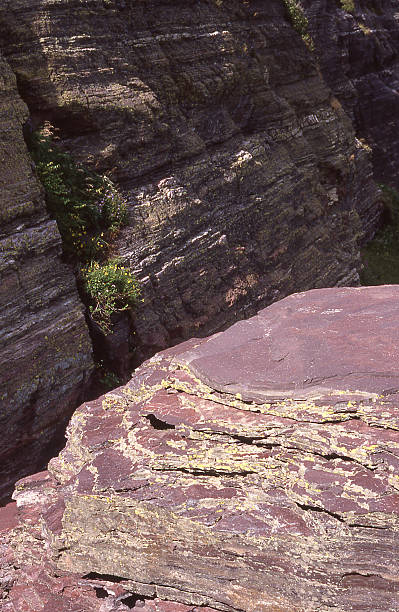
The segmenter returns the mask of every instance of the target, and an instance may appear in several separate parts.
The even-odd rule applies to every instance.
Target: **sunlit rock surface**
[[[350,121],[323,80],[315,59],[289,21],[282,0],[255,0],[205,1],[179,0],[178,4],[157,0],[130,2],[122,0],[15,0],[0,6],[0,46],[17,77],[20,94],[29,106],[33,127],[46,120],[53,125],[60,142],[77,160],[111,176],[125,192],[129,202],[129,222],[113,249],[142,281],[144,304],[136,311],[134,344],[139,359],[195,335],[208,335],[293,292],[312,288],[359,283],[359,239],[374,231],[380,211],[367,151],[357,142]]]
[[[2,577],[4,611],[105,611],[139,608],[149,612],[191,612],[201,610],[268,612],[396,611],[399,607],[398,583],[399,471],[399,285],[368,288],[323,289],[293,295],[213,337],[188,341],[145,362],[126,386],[81,407],[70,421],[67,448],[49,464],[49,471],[20,481],[14,494],[19,507],[18,526],[11,532],[9,509],[1,542],[5,568]]]

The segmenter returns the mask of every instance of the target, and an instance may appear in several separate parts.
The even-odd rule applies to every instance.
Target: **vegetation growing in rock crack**
[[[126,201],[107,177],[96,174],[76,164],[69,154],[59,149],[48,137],[35,132],[28,143],[40,179],[45,189],[48,209],[56,221],[62,238],[64,251],[69,260],[77,265],[79,277],[82,281],[92,318],[100,327],[105,334],[112,333],[111,314],[115,312],[128,309],[137,303],[139,292],[138,283],[127,268],[123,267],[119,261],[108,259],[109,247],[120,229],[126,221],[127,211]]]
[[[99,256],[102,250],[106,250],[109,243],[126,220],[126,202],[108,178],[88,171],[75,163],[69,154],[62,151],[48,138],[34,133],[31,142],[31,153],[40,179],[45,189],[48,209],[57,222],[62,238],[65,253],[83,262],[88,261]]]
[[[341,8],[347,12],[349,13],[353,13],[355,11],[355,7],[354,0],[340,0]]]
[[[386,185],[380,185],[382,192],[384,208],[383,217],[385,222],[383,226],[377,233],[374,239],[366,245],[362,251],[362,255],[364,263],[364,268],[361,275],[361,280],[363,285],[374,285],[399,283],[399,193],[394,189]]]
[[[112,329],[111,317],[114,312],[126,310],[136,305],[139,297],[139,285],[137,280],[133,278],[129,270],[122,265],[116,258],[102,265],[95,261],[84,268],[84,279],[86,292],[92,302],[89,307],[92,317],[102,328],[105,333],[111,333]]]
[[[308,20],[300,3],[299,0],[283,0],[285,6],[290,20],[293,27],[301,36],[303,40],[307,46],[311,51],[314,51],[314,44],[313,40],[308,31],[309,24]]]
[[[100,383],[108,390],[114,389],[122,384],[122,379],[113,372],[109,370],[104,363],[102,359],[96,363],[96,367],[99,378]]]

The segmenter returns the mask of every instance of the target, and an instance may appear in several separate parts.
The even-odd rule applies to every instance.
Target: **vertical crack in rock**
[[[1,181],[0,228],[0,360],[2,364],[0,375],[0,426],[2,433],[0,445],[0,501],[11,494],[15,481],[23,475],[43,468],[50,457],[62,447],[65,428],[73,410],[83,400],[83,393],[93,367],[90,340],[72,272],[61,260],[61,240],[54,221],[48,219],[42,189],[32,169],[32,165],[23,137],[23,125],[28,117],[28,110],[19,95],[14,74],[0,49],[0,95],[2,102],[0,135]]]
[[[113,249],[141,280],[144,300],[135,317],[137,360],[192,336],[210,334],[292,292],[314,287],[359,284],[359,240],[377,225],[379,195],[372,178],[367,152],[358,146],[350,121],[324,84],[314,58],[287,21],[282,0],[273,0],[261,6],[239,1],[196,3],[184,0],[177,12],[161,1],[145,4],[89,1],[70,10],[69,1],[53,3],[48,0],[23,1],[0,9],[0,46],[13,69],[35,125],[46,119],[53,124],[63,146],[79,161],[108,174],[121,185],[129,202],[129,222]]]

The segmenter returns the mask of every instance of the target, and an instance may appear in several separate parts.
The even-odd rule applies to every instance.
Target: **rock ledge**
[[[399,608],[397,551],[399,503],[399,370],[399,285],[372,288],[316,290],[291,296],[223,332],[207,339],[192,340],[157,355],[140,367],[129,384],[77,410],[69,426],[69,442],[58,458],[51,460],[48,471],[19,482],[15,494],[19,509],[19,525],[5,533],[2,542],[5,565],[3,584],[4,610],[106,612],[138,608],[147,612],[239,611],[258,612],[331,612],[346,611],[393,612]]]

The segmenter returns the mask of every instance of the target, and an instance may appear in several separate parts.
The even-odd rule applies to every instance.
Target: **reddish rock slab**
[[[302,398],[322,396],[342,391],[359,392],[366,398],[374,394],[390,394],[399,391],[399,329],[397,324],[399,313],[399,286],[385,287],[325,289],[295,294],[265,309],[248,321],[239,322],[222,334],[211,337],[193,349],[176,357],[176,362],[188,365],[192,371],[213,388],[225,392],[242,394],[243,399],[261,401],[271,398]]]
[[[207,339],[194,339],[155,356],[140,367],[127,385],[81,407],[70,421],[67,446],[45,472],[20,481],[14,495],[19,508],[18,525],[2,539],[5,560],[3,599],[6,612],[111,612],[137,608],[149,612],[193,612],[218,610],[224,612],[396,612],[399,608],[399,398],[397,390],[399,287],[389,287],[321,290],[293,295],[222,333]]]

